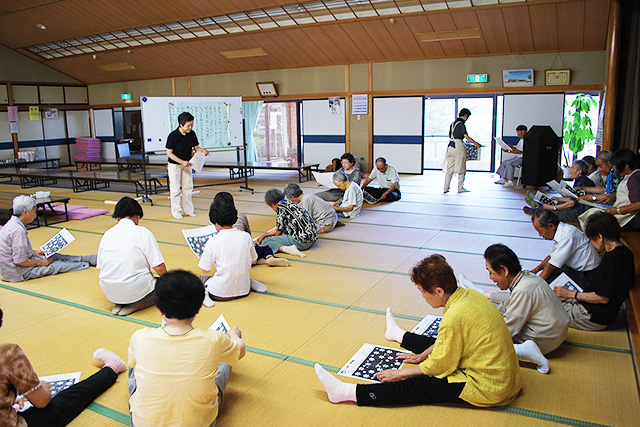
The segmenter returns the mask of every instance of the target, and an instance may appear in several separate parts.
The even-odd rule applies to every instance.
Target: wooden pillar
[[[602,150],[613,150],[613,143],[615,119],[615,107],[617,90],[618,59],[620,47],[620,14],[621,9],[620,0],[613,0],[611,4],[609,30],[608,38],[609,42],[609,52],[607,60],[607,72],[605,102],[605,110],[603,132],[603,143]]]
[[[14,158],[17,158],[19,150],[18,139],[18,134],[16,133],[12,133],[12,138],[14,149]],[[8,82],[7,87],[9,107],[14,105],[13,97],[12,84]],[[19,124],[18,126],[18,132],[19,130]]]
[[[373,167],[373,119],[372,108],[373,104],[372,100],[373,82],[373,67],[371,61],[368,65],[368,125],[369,123],[368,130],[368,143],[369,171],[371,171]]]
[[[172,86],[172,96],[176,96],[176,90],[175,77],[173,77],[171,78]]]
[[[189,75],[187,76],[188,90],[188,96],[192,96],[191,80],[191,76]]]
[[[351,100],[350,81],[350,67],[347,63],[345,66],[345,94],[346,92],[345,101],[345,115],[346,119],[345,126],[345,152],[351,152],[350,143],[350,131],[351,111],[350,104]]]

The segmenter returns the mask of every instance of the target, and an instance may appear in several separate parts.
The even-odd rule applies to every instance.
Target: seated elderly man
[[[400,200],[401,196],[398,173],[393,166],[388,165],[385,158],[380,157],[376,159],[375,167],[361,186],[363,193],[364,200],[371,204],[379,203],[379,201],[395,201]],[[371,187],[367,186],[374,180],[379,181],[379,188]]]
[[[301,206],[309,213],[316,223],[318,233],[324,233],[332,231],[338,222],[336,213],[329,204],[320,198],[313,194],[306,195],[297,183],[288,183],[284,189],[284,193],[287,199]]]
[[[502,149],[503,152],[512,154],[516,156],[503,160],[496,172],[501,178],[494,183],[498,184],[502,184],[506,187],[511,187],[516,184],[515,173],[515,168],[522,165],[523,158],[524,138],[528,130],[525,125],[517,125],[516,130],[517,135],[520,139],[516,146],[512,147],[508,150]]]
[[[286,200],[283,192],[274,188],[268,190],[265,194],[265,203],[276,212],[277,216],[276,221],[276,227],[268,232],[259,236],[256,240],[257,245],[264,245],[270,247],[274,254],[279,251],[293,255],[304,257],[307,255],[300,251],[308,250],[314,244],[318,237],[317,228],[315,222],[309,213],[297,204],[290,201]]]
[[[96,254],[84,256],[79,256],[55,254],[45,259],[43,251],[34,252],[29,239],[26,225],[32,222],[36,216],[36,200],[30,197],[21,195],[13,199],[13,215],[0,231],[0,276],[4,281],[17,282],[62,273],[85,269],[96,265]]]
[[[604,185],[592,187],[576,187],[577,190],[584,190],[587,194],[581,197],[582,199],[598,203],[610,205],[614,203],[615,199],[615,194],[619,185],[623,178],[618,172],[614,170],[613,159],[613,152],[606,150],[604,150],[599,152],[595,160],[597,166],[600,173],[604,180]]]
[[[553,211],[541,209],[532,214],[532,224],[541,237],[554,242],[552,253],[530,272],[536,274],[541,271],[540,277],[549,282],[563,272],[577,282],[585,281],[600,262],[600,258],[596,250],[582,232],[572,225],[561,223]]]
[[[553,288],[556,295],[562,299],[563,306],[570,318],[570,327],[588,331],[602,330],[614,321],[622,304],[626,300],[629,291],[634,283],[635,270],[633,252],[620,242],[621,232],[620,225],[614,216],[608,213],[599,211],[589,217],[585,226],[585,234],[595,249],[604,253],[601,262],[587,281],[577,281],[584,291],[573,291],[560,286]]]
[[[332,207],[337,213],[338,218],[355,218],[359,216],[363,202],[363,193],[359,186],[355,183],[348,180],[346,175],[342,172],[338,171],[333,174],[333,183],[345,193],[342,198],[331,205]]]
[[[100,285],[108,300],[115,304],[112,313],[116,315],[126,316],[134,312],[154,305],[153,299],[156,280],[150,270],[154,270],[161,276],[167,272],[165,262],[156,239],[152,232],[145,227],[138,224],[143,215],[143,209],[137,201],[129,197],[123,197],[116,205],[112,216],[118,223],[104,233],[99,245],[97,261],[97,267],[100,271],[99,278]]]

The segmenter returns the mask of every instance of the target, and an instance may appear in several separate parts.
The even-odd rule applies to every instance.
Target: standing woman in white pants
[[[184,215],[196,217],[192,200],[193,185],[191,163],[192,151],[203,152],[206,157],[210,153],[205,149],[199,146],[198,138],[193,130],[194,116],[188,112],[183,112],[178,117],[179,127],[171,132],[167,138],[166,146],[168,159],[168,171],[171,205],[171,213],[174,218],[178,219],[182,219]]]
[[[471,138],[467,133],[465,123],[471,114],[470,110],[464,108],[459,111],[459,117],[455,120],[450,127],[449,137],[450,141],[446,153],[447,166],[444,187],[444,193],[448,193],[451,181],[454,173],[458,173],[458,193],[470,192],[463,187],[466,171],[466,150],[464,144],[464,138],[481,149],[482,146]]]

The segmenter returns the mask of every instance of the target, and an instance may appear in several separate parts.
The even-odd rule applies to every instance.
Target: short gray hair
[[[25,211],[32,211],[36,206],[36,201],[31,197],[23,195],[19,195],[13,199],[13,214],[16,216],[20,216]]]
[[[302,195],[303,194],[303,190],[302,189],[298,184],[294,183],[289,183],[285,186],[284,191],[284,193],[287,199],[289,199],[292,197],[298,197]]]
[[[274,188],[267,190],[264,197],[265,203],[269,205],[270,206],[277,205],[280,201],[284,199],[285,197],[284,193],[278,189]]]
[[[596,158],[606,162],[608,163],[612,163],[612,160],[613,154],[611,151],[607,150],[603,150],[599,152]]]
[[[334,182],[339,181],[347,181],[347,177],[346,174],[340,171],[338,171],[333,174],[332,179]]]

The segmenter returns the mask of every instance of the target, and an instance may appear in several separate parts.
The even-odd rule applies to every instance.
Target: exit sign
[[[488,80],[488,74],[468,74],[467,77],[467,83],[486,83]]]
[[[121,100],[131,100],[132,98],[132,97],[131,93],[124,93],[122,94],[121,95]]]

